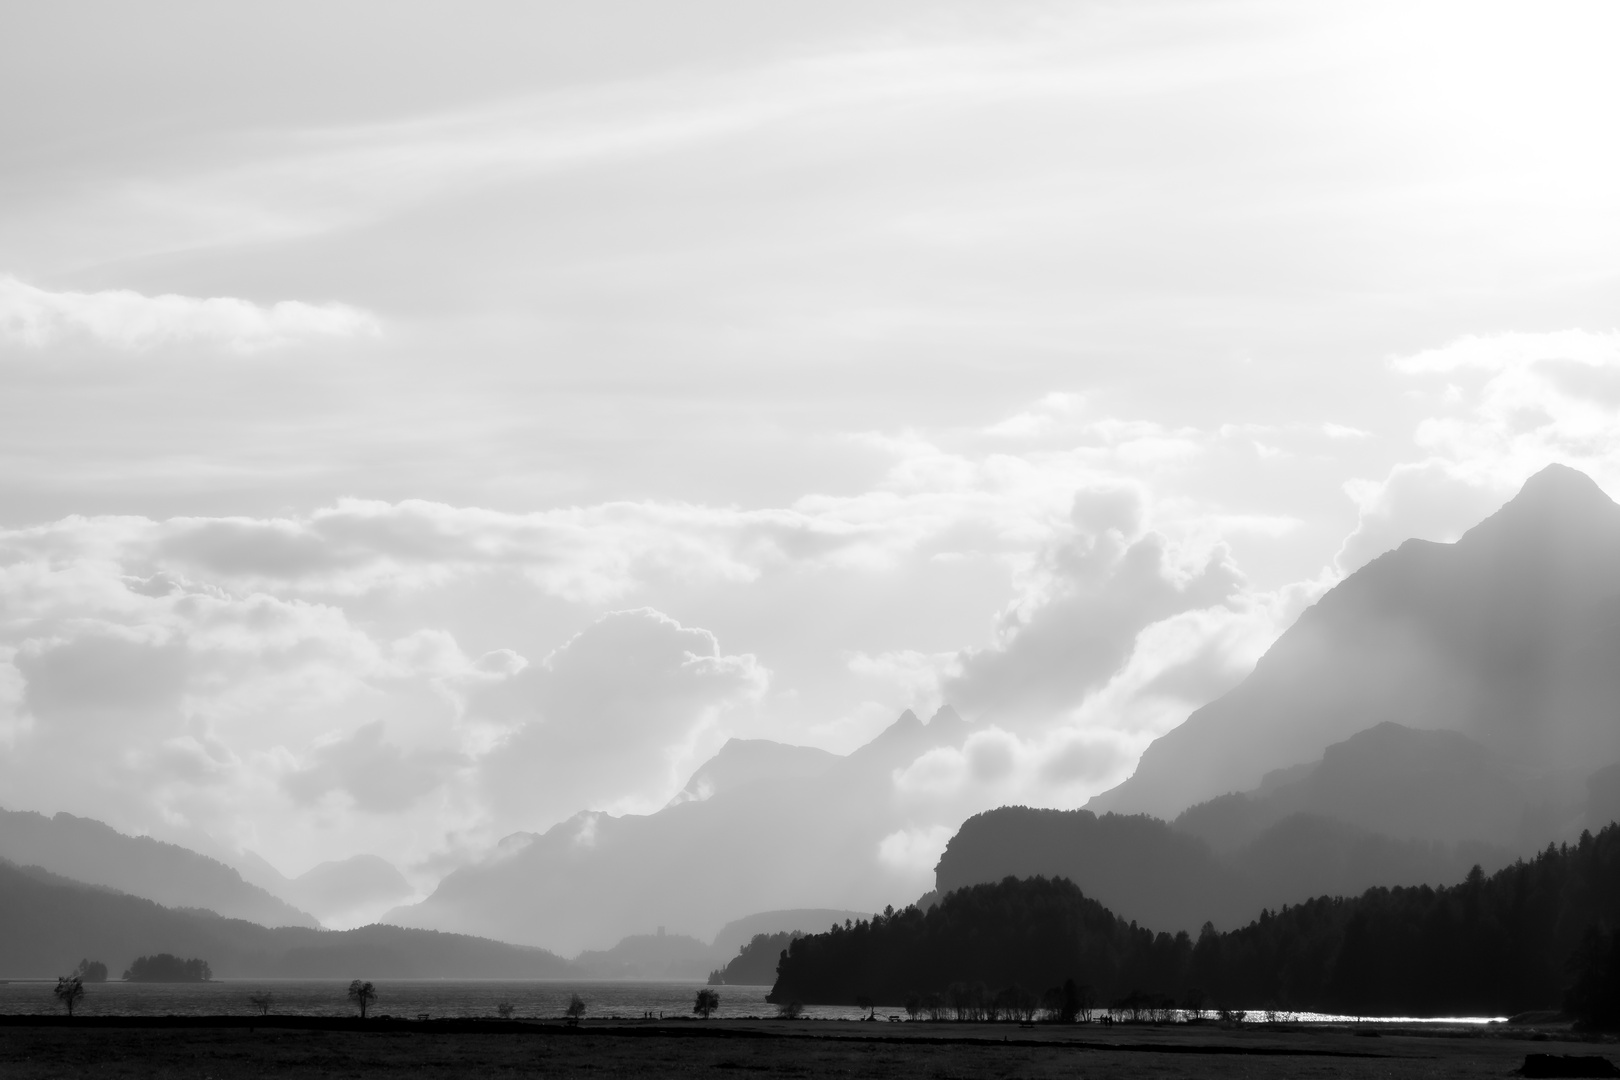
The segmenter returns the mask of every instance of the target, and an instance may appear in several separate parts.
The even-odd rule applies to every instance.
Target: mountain
[[[1178,831],[1203,838],[1218,852],[1237,849],[1289,815],[1303,813],[1329,818],[1364,831],[1396,839],[1486,845],[1523,851],[1534,849],[1550,837],[1578,832],[1581,813],[1580,792],[1554,790],[1535,776],[1515,767],[1480,741],[1460,732],[1415,730],[1386,721],[1327,748],[1319,761],[1268,775],[1254,792],[1225,795],[1185,810],[1173,823]]]
[[[869,917],[870,913],[839,909],[792,909],[757,913],[728,923],[715,935],[713,947],[722,962],[730,960],[756,936],[762,934],[772,935],[787,932],[807,933],[852,920]]]
[[[100,822],[63,813],[50,817],[31,812],[0,810],[0,858],[24,865],[35,865],[70,879],[111,888],[166,905],[208,909],[229,918],[243,919],[267,926],[319,926],[317,919],[257,886],[247,883],[236,870],[214,859],[173,844],[123,834]]]
[[[792,941],[768,1001],[853,1005],[863,997],[985,1019],[987,1007],[1027,1017],[1046,999],[1052,1009],[1102,1004],[1133,1011],[1173,1008],[1192,999],[1221,1010],[1262,1007],[1378,1016],[1504,1015],[1568,1004],[1585,1022],[1620,1024],[1620,942],[1607,927],[1620,907],[1620,825],[1506,867],[1490,877],[1478,872],[1450,888],[1376,888],[1354,898],[1317,897],[1228,931],[1179,935],[1129,922],[1065,879],[1012,878],[953,891],[927,912],[915,907]]]
[[[303,927],[268,927],[199,910],[169,908],[136,896],[77,882],[35,867],[0,861],[0,978],[45,978],[66,973],[83,957],[102,961],[114,972],[125,970],[137,956],[164,952],[207,960],[216,978],[554,978],[578,976],[576,968],[550,952],[473,937],[377,925],[346,931],[324,931]]]
[[[1508,864],[1517,853],[1533,851],[1551,834],[1540,829],[1550,819],[1573,825],[1580,812],[1565,804],[1553,810],[1533,798],[1492,751],[1460,733],[1416,731],[1385,723],[1328,748],[1320,761],[1272,774],[1252,793],[1226,795],[1188,809],[1171,824],[1149,816],[1004,807],[970,818],[949,842],[935,870],[938,894],[1007,877],[1066,877],[1122,917],[1171,931],[1196,932],[1207,920],[1222,928],[1240,925],[1261,912],[1321,895],[1357,895],[1374,886],[1437,885],[1460,881],[1476,863],[1490,872]]]
[[[1596,767],[1620,760],[1620,663],[1620,509],[1586,475],[1556,464],[1532,476],[1514,499],[1451,545],[1411,539],[1346,577],[1283,634],[1242,683],[1151,744],[1132,777],[1088,803],[1089,810],[1172,816],[1209,798],[1254,788],[1268,772],[1316,759],[1330,745],[1386,720],[1411,728],[1464,732],[1525,772],[1558,778],[1572,790]]]
[[[410,896],[414,889],[393,864],[376,855],[362,854],[347,859],[324,862],[295,878],[284,879],[281,887],[272,891],[314,914],[328,925],[359,922]]]
[[[570,952],[617,941],[626,934],[656,924],[706,939],[727,921],[748,913],[818,904],[828,908],[877,910],[901,891],[915,892],[910,875],[887,867],[877,857],[882,838],[911,823],[892,790],[891,773],[935,746],[958,746],[972,729],[948,708],[925,724],[909,711],[871,742],[844,757],[784,747],[730,744],[696,772],[685,790],[701,797],[678,799],[654,814],[621,816],[584,812],[542,833],[508,836],[486,861],[450,873],[426,901],[391,911],[385,920],[406,925],[484,934]]]
[[[936,867],[936,889],[942,898],[953,891],[1010,878],[1060,877],[1072,880],[1090,897],[1129,920],[1170,930],[1196,929],[1207,919],[1229,927],[1252,917],[1234,872],[1215,858],[1204,840],[1175,832],[1167,823],[1144,815],[1096,815],[1087,810],[1065,811],[1018,806],[1000,808],[970,817],[948,843]]]
[[[574,963],[587,977],[609,979],[654,979],[703,980],[714,967],[715,953],[712,945],[687,935],[660,933],[628,936],[610,949],[584,951],[574,958]]]
[[[733,738],[727,741],[717,755],[699,768],[675,798],[673,802],[700,801],[722,791],[732,791],[755,783],[818,777],[839,760],[837,755],[816,748],[781,744],[770,740]]]

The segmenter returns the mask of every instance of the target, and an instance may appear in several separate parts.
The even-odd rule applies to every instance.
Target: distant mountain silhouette
[[[105,962],[112,971],[123,971],[139,956],[166,952],[208,961],[215,978],[577,978],[577,968],[549,952],[473,937],[374,925],[348,931],[323,931],[302,927],[269,928],[243,920],[223,918],[208,911],[171,908],[103,887],[76,882],[41,869],[0,862],[0,978],[46,978],[68,972],[80,957],[90,956]]]
[[[1519,771],[1566,776],[1572,790],[1596,767],[1620,760],[1620,553],[1620,508],[1583,474],[1556,464],[1533,476],[1514,499],[1451,545],[1410,540],[1345,578],[1284,633],[1241,684],[1150,745],[1132,778],[1088,803],[1089,810],[1174,816],[1195,803],[1254,787],[1270,771],[1314,760],[1330,745],[1382,722],[1468,733]]]
[[[1207,921],[1227,928],[1248,922],[1261,911],[1323,895],[1357,895],[1374,886],[1439,885],[1459,882],[1476,863],[1491,872],[1538,846],[1537,842],[1485,843],[1478,837],[1505,834],[1515,840],[1539,818],[1503,782],[1499,760],[1465,736],[1381,725],[1328,749],[1321,762],[1277,776],[1251,794],[1228,795],[1188,809],[1173,825],[1149,816],[1005,807],[971,817],[948,843],[936,869],[936,894],[1011,877],[1066,877],[1121,917],[1169,931],[1195,931]],[[1477,808],[1481,824],[1452,814]],[[1500,807],[1483,806],[1493,791],[1500,797]],[[1435,803],[1456,798],[1456,807]]]
[[[295,878],[285,879],[281,889],[272,890],[329,924],[348,922],[358,913],[375,912],[410,896],[414,889],[392,863],[376,855],[362,854],[345,859],[321,863]]]
[[[720,982],[729,985],[771,985],[775,982],[778,954],[793,940],[807,933],[869,917],[862,913],[832,909],[800,909],[761,913],[728,923],[716,936],[714,973],[718,973]]]
[[[586,977],[608,979],[674,979],[703,980],[714,967],[715,949],[708,943],[686,934],[632,934],[608,950],[584,950],[572,960]]]
[[[1255,792],[1225,795],[1185,810],[1174,822],[1176,830],[1206,839],[1216,852],[1228,852],[1254,841],[1267,829],[1292,814],[1305,813],[1330,818],[1357,829],[1395,839],[1477,844],[1514,851],[1532,850],[1551,837],[1579,831],[1583,791],[1547,791],[1522,769],[1515,769],[1480,741],[1458,732],[1414,730],[1386,721],[1327,748],[1320,761],[1270,774]]]
[[[697,770],[672,802],[701,801],[723,791],[730,792],[753,784],[779,782],[785,779],[804,779],[819,776],[840,760],[839,756],[817,748],[789,745],[761,739],[729,739],[720,752]]]
[[[492,935],[569,952],[617,941],[625,934],[656,924],[704,938],[728,921],[749,913],[818,903],[837,908],[880,908],[893,897],[898,882],[875,859],[880,840],[908,822],[893,796],[891,773],[935,746],[960,744],[972,729],[950,709],[943,709],[926,725],[909,711],[874,740],[844,758],[796,748],[730,744],[698,771],[685,790],[708,797],[680,799],[651,815],[617,817],[585,812],[542,833],[508,836],[487,861],[450,873],[424,902],[392,910],[385,920],[408,925]]]
[[[819,931],[848,920],[870,917],[871,913],[840,909],[790,909],[759,913],[734,920],[721,928],[714,938],[713,947],[723,963],[732,958],[757,935],[797,931],[808,933]]]
[[[956,890],[1011,878],[1060,877],[1074,881],[1085,893],[1125,919],[1169,930],[1199,927],[1206,919],[1228,927],[1253,916],[1235,873],[1214,857],[1205,841],[1175,831],[1163,821],[1143,815],[1096,815],[1086,810],[1066,811],[1015,806],[996,809],[970,817],[950,840],[936,867],[936,892],[942,897]]]
[[[316,918],[257,886],[247,883],[234,868],[185,848],[149,838],[125,835],[98,821],[60,812],[51,818],[34,812],[0,810],[0,857],[22,865],[35,865],[70,879],[111,888],[166,905],[203,908],[230,918],[244,919],[267,926],[318,926]]]

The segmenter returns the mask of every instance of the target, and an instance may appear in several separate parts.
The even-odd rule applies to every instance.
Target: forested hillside
[[[1477,871],[1456,887],[1374,888],[1355,898],[1320,898],[1263,915],[1246,926],[1223,934],[1207,926],[1198,937],[1154,931],[1120,919],[1064,879],[1013,879],[956,890],[926,913],[914,907],[793,941],[772,992],[772,1000],[849,1004],[864,996],[893,1003],[963,984],[1041,992],[1073,979],[1104,1004],[1133,996],[1241,1008],[1274,1007],[1363,1014],[1452,1015],[1504,1014],[1560,1005],[1578,982],[1597,1003],[1583,1006],[1598,1017],[1615,988],[1613,935],[1620,916],[1620,824],[1571,845],[1553,847],[1488,877]]]

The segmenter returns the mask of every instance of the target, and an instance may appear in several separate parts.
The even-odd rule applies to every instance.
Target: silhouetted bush
[[[370,1005],[376,1001],[378,994],[372,982],[355,979],[351,982],[347,994],[348,998],[357,1005],[361,1019],[365,1019]]]
[[[86,992],[81,979],[76,976],[65,976],[59,978],[52,995],[66,1007],[69,1018],[73,1016],[76,1005],[85,996]]]

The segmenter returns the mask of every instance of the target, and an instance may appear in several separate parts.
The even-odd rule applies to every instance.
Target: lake
[[[576,993],[586,1002],[587,1018],[639,1018],[648,1013],[665,1018],[690,1015],[696,992],[706,984],[695,981],[649,981],[375,980],[378,997],[371,1014],[413,1018],[425,1013],[434,1018],[496,1017],[499,1004],[512,1003],[514,1018],[558,1018]],[[81,1015],[249,1015],[257,1011],[249,996],[270,992],[274,997],[272,1012],[284,1015],[339,1016],[355,1014],[347,995],[347,981],[261,979],[171,984],[110,982],[86,985],[87,994],[76,1010]],[[51,994],[55,981],[0,982],[0,1014],[48,1014],[62,1011]],[[721,1000],[717,1018],[774,1017],[777,1007],[765,1001],[770,986],[714,986]],[[1284,1022],[1326,1023],[1354,1021],[1400,1023],[1484,1024],[1502,1017],[1355,1017],[1303,1012],[1273,1014]],[[806,1006],[803,1015],[811,1019],[859,1019],[866,1011],[846,1006]],[[879,1017],[905,1013],[900,1005],[879,1005]],[[1251,1010],[1245,1020],[1250,1023],[1268,1023],[1265,1012]]]
[[[575,992],[587,1003],[587,1017],[639,1018],[649,1011],[655,1016],[689,1015],[701,982],[434,980],[374,980],[379,995],[371,1010],[373,1015],[453,1017],[494,1017],[501,1002],[512,1003],[515,1018],[560,1017]],[[89,983],[76,1012],[83,1015],[247,1015],[257,1011],[249,996],[268,992],[274,995],[273,1012],[285,1015],[351,1015],[356,1011],[347,998],[348,981],[246,979],[188,983]],[[52,995],[55,980],[0,983],[0,1014],[42,1014],[62,1011]],[[714,986],[720,998],[719,1017],[775,1016],[776,1007],[764,1001],[770,986]],[[806,1017],[856,1019],[864,1012],[853,1007],[806,1007]]]

